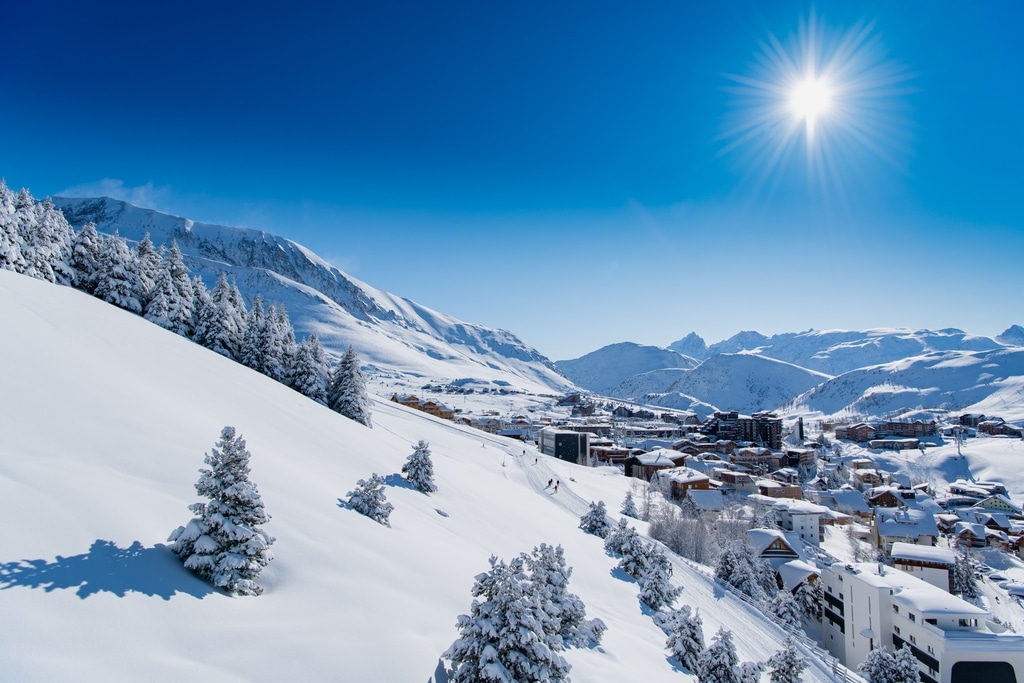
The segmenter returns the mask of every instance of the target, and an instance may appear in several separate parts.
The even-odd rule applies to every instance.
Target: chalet
[[[795,469],[788,467],[776,470],[769,475],[769,478],[784,484],[799,484],[799,472]]]
[[[391,401],[435,416],[440,418],[449,420],[454,417],[454,410],[444,404],[431,400],[422,400],[414,395],[403,395],[393,394]]]
[[[905,506],[904,500],[900,498],[894,487],[879,487],[869,491],[865,497],[868,503],[872,507],[896,508]]]
[[[853,484],[862,490],[866,490],[880,486],[882,483],[882,479],[878,470],[872,469],[857,469],[852,472],[851,476]]]
[[[953,534],[957,540],[958,545],[969,547],[984,547],[987,545],[986,528],[980,524],[961,521],[954,526]]]
[[[920,420],[914,420],[912,421],[886,421],[875,424],[875,436],[889,436],[916,437],[935,436],[938,432],[937,423],[933,420],[927,423]]]
[[[777,570],[777,578],[782,584],[784,589],[794,593],[803,583],[812,584],[819,579],[821,571],[818,568],[801,560],[792,560],[781,565]]]
[[[1010,436],[1020,438],[1024,435],[1024,430],[1018,426],[1007,423],[1000,418],[981,421],[977,426],[977,432],[980,434]]]
[[[964,427],[968,427],[977,428],[981,422],[991,419],[982,414],[961,414],[958,419],[959,424]]]
[[[747,494],[756,493],[758,490],[754,479],[751,475],[745,472],[735,471],[723,468],[714,468],[712,471],[714,478],[721,483],[719,488],[724,492],[731,492]]]
[[[747,539],[756,556],[769,562],[773,570],[778,571],[778,567],[790,561],[800,559],[799,555],[782,531],[775,529],[752,529],[747,531]]]
[[[691,468],[685,467],[674,467],[658,470],[653,475],[657,481],[668,484],[670,497],[675,500],[680,500],[686,496],[690,490],[708,490],[710,486],[710,478],[706,475]]]
[[[836,427],[835,434],[836,439],[861,442],[868,441],[876,436],[876,431],[874,427],[863,422],[843,427]]]
[[[758,479],[755,483],[758,489],[758,494],[773,498],[790,498],[798,500],[803,499],[803,493],[802,488],[798,485],[790,485],[781,483],[771,479]]]
[[[995,494],[979,501],[973,505],[973,509],[991,512],[999,512],[1013,517],[1022,518],[1022,508],[1014,503],[1004,495],[1000,494]]]
[[[626,459],[624,463],[626,476],[639,478],[650,481],[654,474],[659,471],[682,466],[686,459],[686,455],[666,448],[660,448],[650,452],[634,455]]]
[[[952,584],[953,568],[955,564],[955,552],[948,548],[923,546],[901,542],[897,542],[892,545],[890,555],[896,568],[913,575],[947,592],[952,592]]]
[[[622,464],[630,457],[640,452],[636,449],[611,445],[593,445],[593,441],[591,441],[590,454],[594,463],[616,465]]]
[[[874,469],[874,464],[872,460],[868,458],[857,458],[850,461],[850,467],[854,470]]]

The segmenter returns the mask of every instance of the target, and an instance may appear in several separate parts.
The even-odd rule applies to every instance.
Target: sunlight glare
[[[831,90],[825,82],[819,78],[809,77],[796,85],[790,96],[790,107],[799,118],[813,119],[827,112],[831,103],[832,95]]]

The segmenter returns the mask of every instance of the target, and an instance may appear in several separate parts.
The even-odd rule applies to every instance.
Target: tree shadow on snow
[[[630,575],[620,567],[616,566],[610,572],[611,576],[620,580],[630,583],[637,583],[636,579]]]
[[[85,553],[69,557],[58,556],[51,562],[44,560],[23,560],[0,563],[0,591],[16,587],[41,588],[48,592],[58,589],[77,588],[76,594],[81,600],[100,592],[107,592],[123,598],[130,591],[167,600],[180,592],[200,599],[217,591],[209,585],[189,572],[164,544],[160,544],[147,548],[137,541],[125,548],[119,548],[114,542],[97,539]]]
[[[399,473],[393,473],[384,477],[383,481],[386,486],[409,489],[410,490],[417,491],[416,487]]]

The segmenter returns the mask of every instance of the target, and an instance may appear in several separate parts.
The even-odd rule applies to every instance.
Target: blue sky
[[[263,229],[297,240],[363,281],[468,321],[511,330],[552,359],[570,358],[621,340],[664,346],[694,330],[710,343],[752,328],[767,334],[812,328],[955,327],[991,336],[1024,319],[1020,296],[1024,288],[1024,182],[1024,55],[1018,33],[1024,9],[1012,2],[799,3],[573,2],[346,3],[300,9],[238,3],[21,3],[6,10],[2,57],[0,176],[36,194],[108,194],[190,218]],[[803,72],[809,53],[833,95],[808,140],[806,124],[787,108],[789,70]]]

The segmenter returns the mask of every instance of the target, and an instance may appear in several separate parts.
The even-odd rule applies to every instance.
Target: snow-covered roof
[[[747,531],[748,541],[755,551],[759,554],[776,541],[780,541],[786,545],[788,549],[795,551],[783,532],[777,529],[751,529]]]
[[[811,575],[820,575],[820,570],[816,567],[808,563],[801,560],[792,560],[779,566],[777,570],[785,588],[791,591],[804,581]]]
[[[934,517],[931,513],[916,509],[876,508],[875,513],[875,522],[880,536],[895,538],[921,536],[937,536],[938,533]]]
[[[890,554],[894,560],[908,560],[931,563],[951,565],[955,563],[955,552],[948,548],[925,546],[901,542],[894,542]]]
[[[923,587],[905,588],[893,594],[892,601],[925,616],[931,615],[940,616],[961,616],[967,618],[987,617],[989,612],[947,592],[932,586]]]
[[[643,465],[648,466],[668,467],[670,468],[676,466],[673,457],[677,459],[683,455],[678,452],[668,449],[660,448],[649,452],[641,454],[636,456],[638,461]]]
[[[986,535],[987,529],[983,524],[972,523],[964,521],[956,522],[954,529],[954,534],[958,536],[968,530],[975,538],[984,538]]]
[[[662,470],[656,473],[659,478],[686,484],[700,481],[709,480],[708,476],[694,469],[687,467],[673,467],[668,469]]]
[[[708,510],[719,511],[723,510],[727,501],[726,497],[720,492],[716,490],[689,490],[688,495],[699,510]]]
[[[785,499],[777,499],[772,508],[776,510],[783,510],[788,511],[791,515],[808,514],[816,514],[820,515],[825,514],[830,510],[826,506],[818,505],[805,500]]]

